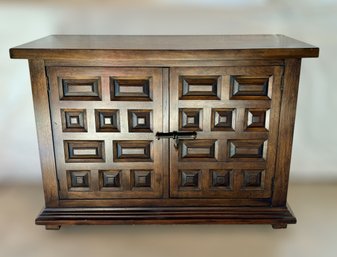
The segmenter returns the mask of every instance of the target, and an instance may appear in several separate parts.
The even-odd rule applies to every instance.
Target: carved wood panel
[[[132,198],[160,198],[163,193],[163,185],[161,181],[168,168],[162,166],[163,152],[163,141],[155,140],[154,131],[163,131],[162,74],[162,69],[142,68],[133,69],[129,68],[48,67],[47,71],[49,80],[51,113],[57,171],[61,199]]]
[[[170,154],[170,197],[177,198],[270,198],[272,190],[272,179],[274,175],[276,148],[278,129],[278,117],[280,110],[282,66],[262,66],[260,67],[224,67],[172,68],[170,75],[170,131],[179,130],[197,131],[197,138],[193,140],[181,140],[177,149],[171,141]]]
[[[161,197],[168,187],[170,197],[233,198],[269,198],[271,194],[271,183],[274,171],[280,97],[282,67],[278,66],[257,67],[172,68],[170,74],[170,96],[166,98],[170,103],[170,120],[166,122],[163,110],[161,69],[91,68],[48,68],[53,126],[58,175],[60,183],[60,195],[62,199],[101,198],[140,198]],[[174,141],[170,141],[170,165],[162,161],[167,150],[163,148],[163,140],[155,140],[154,132],[163,131],[163,122],[170,123],[170,131],[197,131],[198,135],[196,140],[180,140],[178,147],[174,147]],[[162,182],[169,168],[169,183]],[[64,93],[70,90],[71,95]],[[93,96],[95,90],[98,96]]]
[[[58,77],[59,93],[61,100],[73,100],[77,101],[86,100],[90,100],[94,101],[101,100],[101,82],[100,77],[95,77],[87,76],[84,78],[72,78]]]

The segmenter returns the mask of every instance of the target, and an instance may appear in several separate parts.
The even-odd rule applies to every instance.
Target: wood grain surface
[[[54,35],[11,49],[11,58],[28,58],[30,70],[46,206],[36,220],[37,224],[46,225],[46,229],[59,229],[62,224],[197,224],[205,223],[226,224],[270,224],[275,228],[286,228],[287,224],[297,223],[287,203],[287,196],[301,57],[318,57],[318,48],[308,44],[280,35],[180,36],[75,36]],[[156,138],[156,132],[166,133],[179,131],[174,138]],[[186,133],[196,134],[196,138],[186,137]]]

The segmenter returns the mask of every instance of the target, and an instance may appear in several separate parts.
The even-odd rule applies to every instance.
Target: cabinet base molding
[[[37,225],[45,225],[47,229],[58,229],[63,225],[102,225],[125,224],[271,224],[274,229],[282,228],[286,228],[287,224],[296,224],[296,219],[288,205],[285,207],[153,207],[131,208],[44,208],[35,221]]]

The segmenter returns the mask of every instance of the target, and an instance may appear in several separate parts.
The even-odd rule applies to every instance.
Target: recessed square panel
[[[214,100],[219,99],[219,76],[182,76],[179,83],[180,99],[183,100]]]
[[[152,142],[153,141],[145,140],[120,140],[118,141],[113,141],[113,152],[114,162],[152,162],[151,152]]]
[[[99,170],[100,178],[100,184],[102,188],[120,188],[121,186],[121,174],[122,172],[118,170],[117,171],[113,170],[101,170],[100,172]]]
[[[61,100],[82,101],[101,101],[101,82],[100,77],[84,78],[64,78],[58,77],[59,84],[60,98]]]
[[[241,139],[243,140],[228,140],[228,147],[229,159],[232,160],[264,160],[266,159],[267,147],[267,140],[251,140],[249,139],[245,140]]]
[[[236,110],[231,108],[219,108],[215,109],[212,109],[211,124],[211,130],[214,131],[234,131],[235,129],[235,122]]]
[[[179,170],[179,172],[180,184],[179,182],[180,187],[185,187],[199,189],[200,172],[202,171],[198,170]]]
[[[67,172],[68,188],[69,190],[74,191],[89,191],[90,189],[90,171],[86,170],[68,170]]]
[[[211,186],[215,188],[217,188],[230,189],[232,185],[232,178],[233,180],[232,173],[234,171],[230,170],[210,170],[211,176]]]
[[[96,108],[95,113],[96,132],[118,132],[120,131],[119,126],[119,110],[115,109],[97,109]]]
[[[70,120],[69,124],[72,125],[78,125],[79,123],[79,117],[77,116],[70,116]]]
[[[242,188],[246,190],[253,189],[262,189],[264,186],[264,181],[265,171],[263,170],[244,170],[242,171],[243,175],[243,183]]]
[[[87,123],[86,110],[84,109],[61,109],[61,113],[62,125],[63,132],[87,132]]]
[[[114,101],[152,101],[151,97],[152,95],[151,89],[152,78],[126,78],[110,77],[110,82],[111,100]]]
[[[132,183],[131,183],[133,188],[151,188],[151,184],[152,175],[151,177],[152,170],[131,170],[131,179]]]
[[[104,155],[105,151],[104,146],[104,141],[84,140],[66,140],[64,142],[65,162],[79,162],[77,163],[86,162],[104,162]]]
[[[194,124],[196,119],[194,118],[196,117],[187,117],[187,124]]]
[[[129,131],[132,132],[152,132],[152,110],[128,110],[128,119]]]
[[[269,129],[269,120],[270,110],[268,109],[246,109],[245,119],[246,121],[245,125],[246,129],[246,131],[261,131],[261,132],[270,130]]]
[[[183,108],[179,109],[179,130],[186,131],[201,131],[202,129],[202,109],[192,108]]]
[[[112,125],[114,122],[112,117],[104,117],[104,120],[103,125]]]
[[[229,119],[228,118],[225,114],[224,116],[219,115],[218,120],[219,123],[224,123],[228,122]]]
[[[267,100],[271,99],[271,86],[273,77],[272,75],[268,76],[258,76],[234,75],[230,77],[230,100]]]

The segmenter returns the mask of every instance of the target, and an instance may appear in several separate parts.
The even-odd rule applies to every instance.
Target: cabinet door
[[[162,131],[162,69],[142,68],[133,69],[125,68],[71,67],[49,67],[47,71],[49,80],[51,113],[58,179],[61,199],[120,198],[160,198],[164,189],[161,180],[168,164],[162,164],[162,141],[153,139],[155,131]]]
[[[278,117],[280,110],[281,86],[282,66],[262,66],[260,67],[227,67],[173,68],[170,74],[170,131],[197,131],[197,138],[193,140],[180,140],[177,149],[171,141],[170,150],[170,196],[176,198],[200,197],[207,198],[271,198],[278,130]]]

